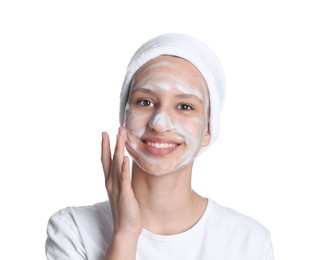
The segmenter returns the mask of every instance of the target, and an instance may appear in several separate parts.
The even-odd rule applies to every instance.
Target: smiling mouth
[[[171,142],[167,140],[159,140],[155,139],[153,140],[143,140],[142,142],[144,146],[145,151],[149,154],[153,156],[164,156],[168,155],[176,150],[180,144],[175,142]]]
[[[147,142],[143,142],[148,145],[159,149],[172,148],[179,146],[177,145],[179,144],[171,143],[157,143],[151,142],[145,141]]]

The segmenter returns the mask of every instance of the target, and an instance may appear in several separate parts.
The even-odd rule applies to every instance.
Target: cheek
[[[204,122],[200,119],[197,117],[193,117],[195,118],[188,119],[184,119],[179,121],[177,125],[176,129],[188,142],[192,142],[195,140],[196,140],[201,137],[204,131]]]
[[[149,119],[149,117],[148,113],[139,113],[130,108],[126,111],[125,126],[125,127],[130,133],[135,135],[136,136],[141,137],[144,132]]]

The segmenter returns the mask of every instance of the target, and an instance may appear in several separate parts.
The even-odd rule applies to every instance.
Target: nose
[[[150,129],[154,129],[155,131],[160,132],[170,131],[174,129],[174,127],[169,116],[164,112],[162,111],[160,111],[156,113],[155,114],[150,120],[148,124],[148,126]]]

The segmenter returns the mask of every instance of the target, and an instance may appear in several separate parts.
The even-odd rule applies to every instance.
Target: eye
[[[143,100],[140,100],[136,103],[140,106],[149,107],[154,107],[154,103],[150,100],[146,99],[141,99]]]
[[[193,107],[187,104],[180,104],[180,106],[179,104],[177,108],[180,110],[187,110],[185,111],[193,110]]]

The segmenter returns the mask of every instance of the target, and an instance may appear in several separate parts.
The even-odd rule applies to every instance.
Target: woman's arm
[[[142,223],[141,216],[138,204],[131,186],[129,163],[128,157],[124,156],[126,134],[124,129],[120,127],[113,158],[111,158],[110,143],[108,133],[103,133],[102,138],[102,154],[101,159],[105,176],[106,190],[107,190],[111,207],[114,224],[114,232],[112,240],[105,257],[105,260],[113,259],[114,260],[131,260],[136,258],[137,241],[142,230]]]
[[[115,234],[107,251],[104,260],[132,260],[136,259],[136,250],[137,246],[138,236],[133,236],[125,234]]]

